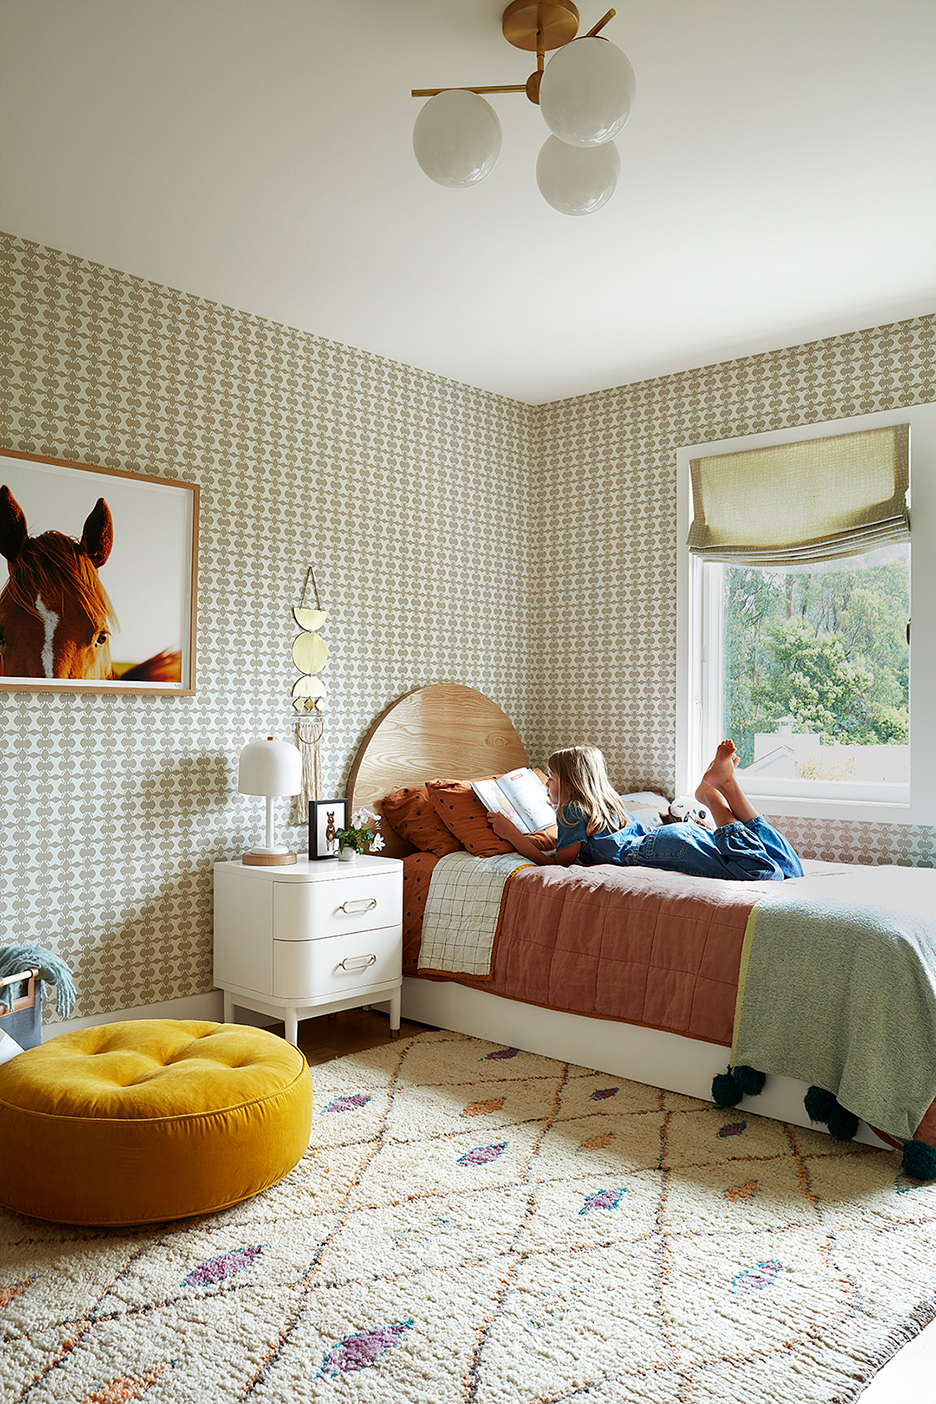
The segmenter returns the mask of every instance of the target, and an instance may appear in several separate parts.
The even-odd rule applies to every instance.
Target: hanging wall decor
[[[294,641],[292,651],[294,663],[301,675],[292,686],[292,706],[297,715],[296,738],[302,755],[303,787],[297,799],[296,823],[308,823],[309,802],[318,799],[320,780],[320,745],[324,729],[324,711],[327,705],[327,691],[318,675],[328,660],[328,645],[319,632],[327,618],[327,612],[322,608],[312,566],[307,569],[299,605],[292,609],[293,619],[301,631]],[[314,608],[305,603],[310,583],[315,602]]]

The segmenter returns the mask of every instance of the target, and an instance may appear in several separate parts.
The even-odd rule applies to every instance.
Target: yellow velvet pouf
[[[297,1164],[309,1142],[312,1100],[311,1080],[305,1058],[295,1047],[267,1031],[240,1025],[197,1021],[141,1020],[98,1026],[61,1035],[0,1065],[0,1205],[37,1218],[69,1224],[122,1226],[188,1217],[228,1207],[273,1185]]]

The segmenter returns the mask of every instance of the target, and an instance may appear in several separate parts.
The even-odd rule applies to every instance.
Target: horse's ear
[[[111,513],[103,498],[99,498],[85,522],[81,541],[81,545],[94,565],[99,568],[107,561],[113,545],[113,529]]]
[[[0,552],[9,561],[14,561],[19,554],[27,537],[27,526],[24,514],[5,484],[0,489]]]

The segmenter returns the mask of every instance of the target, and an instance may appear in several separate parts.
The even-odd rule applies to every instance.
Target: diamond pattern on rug
[[[899,1342],[935,1313],[931,1267],[936,1255],[936,1189],[901,1175],[898,1154],[851,1143],[448,1032],[432,1032],[316,1067],[312,1144],[297,1169],[270,1190],[221,1213],[129,1231],[69,1229],[0,1211],[0,1367],[4,1404],[346,1404],[558,1404],[574,1400],[605,1404],[850,1404]]]

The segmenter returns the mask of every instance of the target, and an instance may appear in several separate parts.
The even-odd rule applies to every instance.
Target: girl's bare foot
[[[719,788],[733,779],[735,768],[739,762],[733,741],[727,738],[717,746],[715,757],[702,777],[702,784]]]
[[[696,791],[696,795],[700,802],[708,804],[717,825],[721,826],[736,821],[747,823],[756,816],[758,812],[745,795],[735,775],[739,761],[734,744],[729,738],[718,745],[715,756]]]

